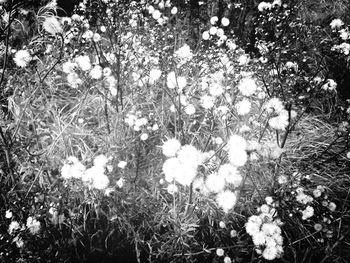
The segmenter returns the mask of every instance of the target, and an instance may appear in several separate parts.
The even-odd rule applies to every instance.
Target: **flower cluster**
[[[247,233],[252,236],[253,242],[256,247],[257,247],[256,252],[261,255],[267,260],[273,260],[282,256],[283,250],[283,239],[281,235],[281,230],[280,226],[282,225],[280,219],[276,218],[276,210],[274,207],[273,199],[270,197],[266,197],[266,203],[259,208],[260,214],[251,216],[245,226]]]
[[[77,158],[72,156],[67,158],[67,160],[63,166],[61,170],[61,176],[67,180],[73,178],[80,179],[87,184],[93,188],[102,190],[107,188],[109,183],[109,179],[105,173],[106,168],[111,171],[112,167],[107,165],[107,164],[110,159],[103,155],[98,155],[100,156],[95,157],[93,166],[87,169]]]
[[[180,142],[175,139],[171,139],[164,143],[162,148],[165,156],[170,157],[164,162],[163,167],[163,171],[165,176],[165,180],[169,183],[173,182],[174,180],[180,184],[185,186],[189,186],[195,178],[197,174],[197,170],[198,166],[202,164],[204,160],[204,154],[191,145],[185,145],[181,146]]]

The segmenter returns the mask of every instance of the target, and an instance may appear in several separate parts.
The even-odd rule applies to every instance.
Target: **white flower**
[[[196,109],[193,104],[188,104],[185,108],[185,110],[184,108],[186,114],[191,115],[193,115],[196,111]]]
[[[171,14],[173,15],[177,14],[178,10],[177,7],[173,7],[171,10]]]
[[[264,106],[264,107],[268,113],[276,112],[277,114],[281,113],[284,109],[284,107],[282,101],[278,98],[271,98]]]
[[[167,76],[167,85],[169,89],[175,89],[177,87],[177,83],[176,76],[174,71],[170,72]]]
[[[149,136],[148,135],[147,133],[142,133],[140,137],[141,140],[143,141],[147,140]]]
[[[202,152],[195,148],[194,146],[188,144],[183,146],[182,146],[180,150],[177,153],[178,158],[180,162],[189,164],[195,167],[203,163],[204,156]]]
[[[271,196],[267,196],[266,198],[265,196],[265,201],[268,205],[272,205],[273,201],[273,198]]]
[[[90,59],[87,55],[81,55],[83,56],[79,56],[75,58],[75,61],[83,71],[85,71],[90,70],[91,66]]]
[[[174,194],[178,191],[178,187],[174,184],[169,184],[171,185],[168,185],[167,189],[168,193],[173,195]]]
[[[13,231],[20,229],[20,226],[18,222],[16,221],[12,221],[9,226],[8,231],[8,232],[10,235],[14,232]]]
[[[217,256],[219,256],[220,257],[224,255],[224,250],[221,248],[217,248],[216,252]]]
[[[213,26],[209,29],[209,33],[212,35],[216,35],[218,28],[216,26]]]
[[[224,178],[226,182],[227,183],[231,184],[236,187],[238,187],[240,184],[242,180],[242,177],[236,167],[230,164],[222,164],[218,171],[218,176]]]
[[[40,231],[40,222],[34,218],[33,217],[29,217],[28,216],[27,221],[26,225],[28,229],[29,227],[29,229],[31,233],[31,234],[35,235],[36,234]]]
[[[344,25],[344,22],[340,19],[333,19],[330,24],[331,28],[334,29],[340,28],[340,27]]]
[[[72,61],[68,61],[64,63],[63,62],[62,68],[63,72],[67,74],[68,74],[73,71],[76,66],[77,66],[76,63],[70,62]]]
[[[277,249],[274,247],[266,247],[263,252],[262,256],[267,260],[273,260],[277,257],[278,253]]]
[[[213,16],[212,18],[211,16],[210,22],[213,26],[214,25],[218,22],[218,17],[217,16]]]
[[[282,1],[280,0],[274,0],[272,4],[272,7],[281,6],[282,5]]]
[[[322,86],[322,89],[330,91],[332,91],[336,90],[337,84],[333,79],[327,79],[326,83]]]
[[[122,169],[124,169],[126,167],[127,163],[126,161],[120,161],[117,166]]]
[[[76,157],[70,156],[72,157],[68,157],[67,160],[63,166],[61,170],[61,175],[64,179],[77,178],[82,178],[86,169],[84,165],[80,162],[78,160]]]
[[[308,219],[314,215],[314,208],[312,206],[308,206],[305,208],[306,209],[302,211],[302,220],[304,220]]]
[[[149,82],[150,84],[154,84],[160,77],[162,73],[162,71],[156,68],[152,69],[151,70],[149,76]]]
[[[190,60],[193,56],[192,52],[190,48],[187,44],[184,44],[183,46],[176,51],[174,55],[178,58],[182,60]]]
[[[177,158],[173,157],[166,160],[163,164],[162,170],[165,175],[165,180],[170,183],[171,182],[175,179],[181,169],[181,164],[179,160]]]
[[[94,43],[95,42],[98,42],[102,39],[101,38],[100,34],[96,33],[94,33],[93,38]]]
[[[13,214],[12,215],[12,211],[8,210],[5,212],[5,218],[9,219],[12,218]]]
[[[232,263],[232,261],[230,257],[226,256],[224,259],[224,263]]]
[[[125,183],[125,179],[124,178],[120,178],[116,183],[119,188],[122,188],[123,187]]]
[[[53,16],[48,16],[50,17],[46,17],[43,23],[43,28],[49,33],[53,35],[62,33],[63,31],[63,29],[60,23],[57,19],[57,18]]]
[[[205,183],[205,184],[209,191],[216,193],[218,193],[220,192],[224,189],[225,185],[225,178],[222,177],[215,173],[210,173],[212,174],[208,175],[207,179]]]
[[[108,187],[109,183],[109,180],[107,176],[103,174],[101,174],[93,177],[93,181],[92,186],[97,189],[102,190]]]
[[[94,66],[90,72],[90,74],[91,78],[96,79],[100,79],[102,76],[102,67],[98,65]]]
[[[205,95],[201,97],[201,102],[202,106],[206,109],[210,109],[214,106],[214,102],[215,98],[211,96],[207,95]]]
[[[67,80],[70,85],[74,88],[77,88],[81,83],[82,85],[82,80],[80,79],[78,74],[74,72],[72,72],[67,75]]]
[[[110,76],[112,72],[110,68],[109,67],[105,67],[104,69],[103,67],[102,73],[103,71],[103,75],[106,77],[109,77]],[[111,80],[111,78],[107,78],[109,83],[110,82],[113,82],[109,80]]]
[[[17,247],[19,248],[23,247],[24,243],[22,238],[18,236],[16,236],[13,240],[13,242],[15,242]]]
[[[241,116],[245,115],[249,113],[251,108],[251,104],[250,101],[244,98],[244,99],[240,101],[235,105],[238,115],[242,115]]]
[[[252,236],[253,242],[255,246],[259,246],[264,245],[266,241],[265,236],[265,234],[263,232],[259,231],[255,233]]]
[[[174,139],[170,139],[163,144],[162,149],[163,154],[167,157],[174,157],[179,150],[180,150],[181,146],[181,144],[177,139],[173,138]]]
[[[241,136],[234,134],[235,135],[231,135],[228,142],[226,148],[227,146],[228,151],[245,150],[246,150],[247,146],[247,141]]]
[[[330,202],[328,205],[328,209],[332,212],[334,212],[336,208],[336,204],[334,202]]]
[[[210,37],[210,35],[208,31],[204,31],[202,34],[203,41],[204,40],[208,40]]]
[[[105,155],[101,154],[102,155],[99,155],[95,157],[93,162],[95,166],[105,167],[108,161],[109,161],[109,157],[108,159]]]
[[[17,51],[14,57],[14,61],[17,66],[20,67],[26,67],[31,60],[32,58],[28,51],[26,50],[20,50],[18,51]]]
[[[181,76],[180,75],[177,79],[177,81],[178,91],[180,92],[186,87],[187,83],[187,81],[185,77]]]
[[[153,19],[158,20],[161,18],[161,12],[160,11],[156,9],[156,10],[153,11],[152,15]]]
[[[289,123],[288,118],[289,120],[289,116],[288,111],[284,110],[282,110],[279,115],[270,119],[269,122],[270,127],[277,130],[285,130]]]
[[[218,83],[212,83],[209,87],[209,91],[210,95],[215,96],[213,97],[217,97],[223,94],[224,90],[223,86]]]
[[[228,190],[226,191],[220,192],[217,196],[216,200],[218,204],[224,211],[226,213],[235,206],[237,200],[237,196],[235,193]]]
[[[263,12],[265,10],[271,10],[272,6],[272,4],[270,3],[265,2],[261,2],[258,6],[258,10],[261,12]]]
[[[224,17],[221,19],[221,23],[224,27],[228,26],[230,22],[228,18]]]
[[[238,86],[239,91],[245,96],[251,96],[257,89],[257,85],[254,79],[250,78],[251,77],[246,77],[241,80]]]
[[[219,222],[219,227],[222,228],[226,228],[226,224],[222,221]]]

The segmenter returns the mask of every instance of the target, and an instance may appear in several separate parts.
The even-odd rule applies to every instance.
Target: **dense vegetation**
[[[350,8],[345,0],[331,1],[275,0],[271,2],[228,0],[205,1],[147,0],[140,1],[94,0],[77,1],[74,9],[66,6],[64,1],[42,1],[0,0],[1,108],[0,143],[0,262],[7,262],[339,262],[350,262],[350,189],[349,108]]]

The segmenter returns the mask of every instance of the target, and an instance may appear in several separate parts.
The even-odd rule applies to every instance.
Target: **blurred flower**
[[[43,23],[43,28],[49,33],[53,35],[60,34],[63,32],[63,29],[60,23],[57,19],[57,18],[53,16],[48,16],[50,17],[46,17]]]
[[[167,157],[171,157],[175,156],[178,151],[180,150],[181,146],[181,144],[177,139],[173,138],[168,140],[163,144],[162,149],[163,154]]]
[[[218,28],[216,26],[213,26],[209,29],[209,33],[212,35],[216,35]]]
[[[20,50],[15,53],[14,60],[15,64],[19,67],[26,67],[31,60],[32,58],[28,51],[26,50]]]
[[[154,68],[150,70],[149,79],[149,83],[152,85],[161,77],[162,71],[157,68]]]
[[[332,79],[327,79],[326,83],[322,86],[322,90],[323,89],[327,91],[335,91],[337,87],[337,83]]]
[[[334,202],[330,202],[328,205],[328,209],[332,212],[334,212],[336,208],[336,204]]]
[[[142,133],[140,137],[140,140],[144,141],[148,139],[148,137],[149,137],[147,133]]]
[[[302,212],[302,220],[304,220],[308,219],[314,215],[314,208],[311,206],[307,206]]]
[[[214,102],[215,98],[211,96],[207,95],[205,95],[201,97],[201,102],[202,106],[206,109],[209,109],[213,107],[214,106]]]
[[[169,184],[171,185],[168,185],[167,189],[168,193],[173,195],[174,194],[178,191],[178,187],[174,184]]]
[[[86,55],[82,55],[77,57],[76,56],[75,61],[83,71],[86,71],[91,69],[91,65],[89,56]]]
[[[228,190],[221,192],[217,195],[217,196],[216,200],[218,204],[223,210],[226,213],[235,206],[237,200],[237,196],[235,193]]]
[[[211,16],[210,22],[213,26],[214,25],[218,22],[218,17],[217,16],[213,16],[212,18]]]
[[[40,231],[40,222],[34,218],[32,217],[28,217],[27,220],[26,225],[29,230],[30,230],[31,234],[35,235],[36,234]]]
[[[204,31],[202,34],[203,41],[204,40],[208,40],[210,37],[210,35],[208,31]]]
[[[127,163],[128,162],[122,161],[120,161],[117,166],[122,169],[124,169],[126,167]]]
[[[98,42],[102,39],[101,38],[100,34],[96,33],[94,33],[93,38],[94,43],[95,42]]]
[[[21,237],[17,236],[13,239],[13,242],[15,242],[17,247],[20,248],[22,248],[24,245],[23,239]]]
[[[100,79],[102,76],[102,67],[98,65],[96,65],[91,69],[90,74],[91,78],[96,79]]]
[[[20,229],[20,224],[16,221],[12,221],[9,226],[8,231],[8,232],[10,235],[14,232],[13,231],[19,230],[17,229]]]
[[[224,255],[224,250],[221,248],[217,248],[216,252],[217,256],[219,256],[220,257]]]
[[[108,159],[105,155],[101,154],[102,155],[99,155],[95,157],[93,162],[95,166],[105,167],[108,161],[109,161],[109,157]]]
[[[77,178],[82,178],[86,169],[84,165],[75,157],[74,156],[69,156],[61,169],[61,175],[64,179]]]
[[[122,188],[123,187],[125,183],[125,179],[124,178],[120,178],[116,183],[119,188]]]
[[[258,10],[261,12],[265,11],[266,10],[271,10],[272,6],[272,4],[270,3],[265,2],[261,2],[258,6]]]
[[[232,263],[232,261],[230,257],[226,256],[224,259],[224,263]]]
[[[67,74],[71,73],[77,65],[77,64],[70,61],[66,61],[68,62],[63,63],[62,68],[63,72]]]
[[[344,23],[341,19],[333,19],[330,24],[330,25],[332,29],[336,29],[341,27],[345,24]]]
[[[222,191],[224,189],[225,185],[225,178],[224,178],[220,176],[216,173],[212,173],[207,176],[207,178],[205,184],[209,191],[216,193],[218,193]]]
[[[218,176],[222,178],[226,181],[226,183],[232,184],[234,187],[238,187],[240,184],[242,180],[242,177],[236,167],[230,164],[224,164],[222,165],[221,165],[218,171]]]
[[[245,98],[244,99],[236,103],[235,107],[237,111],[238,115],[242,116],[247,114],[249,113],[251,108],[251,104],[250,101]]]
[[[221,23],[224,27],[228,26],[230,22],[228,18],[224,17],[221,19]]]
[[[236,235],[238,235],[236,230],[231,230],[230,232],[230,236],[233,238],[238,236]]]
[[[153,19],[157,20],[161,18],[161,12],[160,11],[156,9],[156,10],[153,11],[152,14]]]
[[[174,55],[176,55],[174,56],[182,60],[188,60],[192,59],[193,55],[193,54],[190,48],[187,44],[184,44],[183,46],[176,51],[175,51]]]
[[[322,225],[318,223],[317,222],[314,226],[314,229],[317,231],[321,231],[322,229]]]
[[[226,224],[222,221],[219,222],[219,227],[222,228],[226,228]]]
[[[12,211],[8,210],[5,212],[5,218],[9,219],[12,218],[13,214],[12,215]]]
[[[173,7],[171,10],[171,14],[173,15],[177,14],[178,10],[177,7]]]
[[[184,108],[186,114],[191,115],[193,115],[196,111],[196,109],[193,104],[188,104],[185,108],[185,110]]]

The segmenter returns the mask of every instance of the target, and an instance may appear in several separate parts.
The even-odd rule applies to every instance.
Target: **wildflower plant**
[[[328,248],[345,238],[336,233],[338,222],[346,218],[347,196],[343,196],[343,207],[337,195],[347,193],[340,185],[332,185],[334,170],[345,185],[349,183],[345,167],[338,164],[345,159],[348,151],[347,126],[340,128],[327,124],[312,112],[319,110],[318,98],[337,99],[337,83],[310,62],[310,68],[296,54],[299,43],[296,39],[283,37],[282,28],[292,36],[303,30],[302,22],[291,24],[296,18],[296,9],[286,1],[260,2],[255,8],[258,15],[256,27],[256,56],[246,53],[230,29],[233,22],[227,9],[225,14],[206,16],[206,25],[199,27],[198,38],[189,39],[193,32],[189,25],[191,12],[174,1],[83,1],[77,6],[72,17],[57,17],[57,2],[53,1],[30,13],[36,18],[33,32],[23,44],[16,46],[9,33],[4,56],[8,68],[4,67],[0,83],[6,86],[8,109],[1,124],[1,138],[4,150],[0,155],[6,169],[1,170],[1,183],[8,194],[0,197],[4,205],[0,211],[2,248],[1,260],[31,260],[33,254],[38,261],[103,259],[122,254],[126,257],[135,257],[137,262],[239,262],[298,258],[294,250],[306,243]],[[9,28],[15,30],[20,13],[1,10],[3,16],[8,15]],[[329,26],[345,41],[346,25],[336,20]]]

